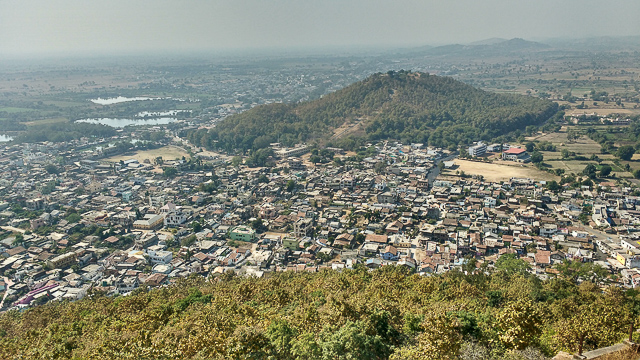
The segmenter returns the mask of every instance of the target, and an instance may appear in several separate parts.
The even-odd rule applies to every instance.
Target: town
[[[55,300],[75,300],[100,292],[111,295],[127,295],[139,288],[164,286],[195,274],[213,278],[225,273],[261,277],[280,271],[308,272],[364,266],[371,269],[389,265],[405,266],[419,275],[441,274],[475,261],[479,268],[491,268],[502,255],[521,258],[530,265],[530,271],[542,279],[559,275],[557,265],[569,260],[596,265],[605,273],[599,281],[634,287],[640,282],[640,246],[635,228],[640,225],[639,191],[610,182],[580,186],[520,178],[497,182],[485,181],[481,176],[454,174],[458,152],[414,144],[402,144],[390,141],[368,144],[356,152],[302,145],[287,149],[274,143],[266,166],[248,167],[240,156],[233,157],[191,147],[187,142],[156,126],[109,138],[23,144],[6,143],[0,147],[0,262],[2,310],[27,308]],[[503,162],[527,163],[530,159],[526,149],[506,144],[479,144],[459,150],[474,158],[494,150]],[[153,143],[155,147],[181,149],[187,157],[113,160],[114,153],[145,153],[140,147]],[[155,142],[144,141],[154,134]]]

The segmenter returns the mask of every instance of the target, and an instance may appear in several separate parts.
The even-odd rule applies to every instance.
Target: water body
[[[138,118],[134,119],[130,119],[102,118],[94,118],[77,120],[77,122],[89,123],[96,124],[101,124],[109,126],[116,128],[123,128],[127,126],[134,126],[157,125],[164,125],[172,123],[177,121],[177,118],[165,117],[161,117],[159,118],[140,119]]]
[[[128,98],[130,97],[117,96],[119,97],[111,98],[104,98],[90,99],[90,101],[96,104],[103,105],[110,105],[120,103],[135,101],[141,101],[161,99],[162,98],[140,97],[136,97]]]
[[[5,142],[12,141],[13,139],[13,137],[12,137],[4,134],[0,134],[0,142]]]

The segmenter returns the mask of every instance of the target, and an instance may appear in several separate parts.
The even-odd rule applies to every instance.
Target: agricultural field
[[[554,169],[560,169],[564,170],[565,174],[580,174],[588,164],[594,164],[599,169],[605,165],[609,165],[613,169],[611,177],[632,178],[632,171],[640,169],[640,155],[634,155],[631,161],[620,160],[613,153],[605,154],[601,153],[602,147],[600,144],[588,137],[585,126],[564,126],[560,131],[552,133],[543,134],[527,138],[527,141],[540,142],[548,142],[556,147],[556,151],[541,151],[544,157],[544,163]],[[617,127],[598,125],[588,127],[595,129],[598,132],[606,133],[610,130],[615,132],[608,134],[616,139],[615,146],[628,145],[629,143],[625,137],[625,129],[621,130]],[[575,132],[580,136],[576,139],[569,140],[567,136],[570,132]],[[562,154],[563,150],[567,150],[572,155],[567,158],[562,159]],[[625,168],[628,163],[631,171],[627,171]]]
[[[138,151],[132,154],[125,154],[111,157],[103,160],[110,162],[116,162],[123,161],[131,159],[136,159],[142,164],[146,158],[153,164],[154,159],[161,157],[165,160],[173,160],[182,158],[183,156],[187,157],[189,156],[187,152],[180,148],[175,146],[166,146],[157,149]]]
[[[498,182],[501,181],[507,181],[513,178],[528,178],[540,181],[544,181],[559,180],[559,177],[535,168],[532,164],[519,164],[502,161],[498,163],[488,163],[471,161],[460,159],[455,159],[455,165],[458,167],[454,169],[444,169],[440,176],[455,175],[457,171],[462,172],[468,175],[482,175],[486,181]]]

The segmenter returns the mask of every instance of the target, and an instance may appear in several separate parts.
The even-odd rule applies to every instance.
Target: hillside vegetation
[[[394,139],[406,142],[420,142],[439,147],[448,147],[507,134],[530,125],[539,125],[557,113],[559,107],[553,102],[529,96],[488,93],[448,77],[401,71],[375,74],[366,79],[314,101],[295,104],[274,104],[259,106],[240,114],[226,118],[213,129],[195,131],[188,134],[189,140],[199,146],[229,150],[244,150],[266,148],[271,142],[278,142],[288,145],[306,141],[330,142],[334,144],[353,148],[358,141],[368,140]]]
[[[442,276],[423,277],[409,273],[405,268],[389,266],[370,272],[363,267],[341,272],[327,270],[316,273],[279,273],[262,279],[237,277],[226,274],[212,281],[197,277],[179,280],[177,285],[149,291],[141,289],[128,296],[106,297],[95,293],[92,298],[70,303],[49,304],[21,313],[13,311],[0,316],[0,359],[375,359],[520,359],[543,358],[562,350],[576,350],[579,337],[584,337],[585,350],[613,344],[625,338],[630,323],[634,320],[635,292],[612,287],[604,291],[587,280],[578,286],[573,281],[556,279],[543,282],[526,272],[526,262],[504,255],[493,274],[477,273],[467,265],[468,276],[459,271],[451,271]]]

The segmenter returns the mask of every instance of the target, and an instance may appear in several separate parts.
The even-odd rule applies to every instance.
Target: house
[[[150,262],[155,265],[157,264],[161,264],[165,265],[168,264],[172,261],[173,257],[173,253],[169,251],[161,250],[147,250],[146,253]]]
[[[556,234],[558,230],[558,228],[556,224],[544,224],[539,230],[540,236],[549,238]]]
[[[143,219],[137,220],[133,223],[133,227],[137,229],[144,230],[153,230],[159,228],[163,225],[164,219],[164,214],[146,214]]]
[[[526,149],[514,148],[510,148],[502,153],[502,159],[508,161],[520,162],[525,163],[530,161],[530,156],[527,152]]]
[[[346,233],[337,236],[333,243],[333,247],[344,249],[347,249],[352,247],[354,239],[354,236],[350,234]]]
[[[294,234],[295,236],[300,238],[311,235],[313,231],[313,220],[310,218],[299,218],[294,224]]]
[[[388,192],[381,193],[377,195],[377,201],[380,203],[395,203],[397,198],[396,195],[391,192],[387,191]]]
[[[255,230],[243,225],[235,226],[230,229],[228,234],[230,239],[240,241],[249,242],[253,242],[255,239]]]
[[[175,227],[180,225],[186,222],[187,218],[183,211],[174,204],[170,202],[160,208],[160,213],[164,215],[164,226],[171,227]]]
[[[367,234],[365,240],[365,242],[370,242],[378,244],[387,244],[388,240],[388,236],[387,235]]]
[[[607,211],[606,206],[601,204],[594,204],[593,206],[593,210],[592,219],[596,225],[596,226],[601,227],[607,227],[610,225],[609,221],[609,217]]]
[[[394,246],[388,245],[382,253],[382,258],[385,260],[390,260],[394,261],[398,259],[398,250]]]
[[[294,251],[299,250],[299,248],[300,240],[296,238],[288,236],[282,239],[282,246],[287,249]]]

